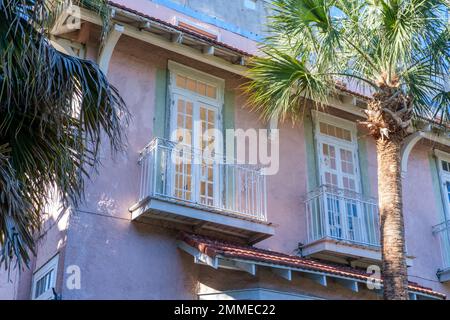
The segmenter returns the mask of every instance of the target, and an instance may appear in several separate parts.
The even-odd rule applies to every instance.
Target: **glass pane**
[[[206,96],[206,84],[202,82],[198,82],[197,88],[197,92],[201,95]]]
[[[351,133],[349,130],[329,124],[321,122],[320,121],[319,126],[320,133],[326,135],[340,139],[348,141],[352,141]]]
[[[450,182],[446,182],[447,192],[448,196],[448,200],[450,204]]]
[[[186,105],[186,114],[191,115],[192,117],[193,111],[193,106],[192,102],[187,102]]]
[[[330,169],[335,170],[336,170],[336,154],[335,147],[327,144],[323,144],[322,149],[323,154],[323,158],[324,166]]]
[[[322,147],[323,151],[323,154],[327,156],[329,155],[328,146],[327,144],[323,144],[323,149]]]
[[[191,91],[196,91],[197,83],[195,80],[188,78],[187,81],[186,88]]]
[[[338,175],[334,174],[332,176],[332,185],[334,186],[338,186],[338,181],[337,176]]]
[[[36,282],[35,289],[35,293],[34,297],[35,299],[37,298],[47,291],[51,289],[52,275],[53,270],[51,270],[47,273]]]
[[[449,167],[447,162],[446,161],[442,161],[442,167],[444,171],[449,171]]]
[[[348,130],[343,130],[344,132],[344,140],[351,141],[352,141],[351,134],[352,133]]]
[[[177,113],[177,131],[176,138],[177,136],[177,141],[181,143],[190,145],[192,142],[192,135],[193,119],[192,115],[193,107],[191,102],[187,102],[182,99],[179,99],[177,105],[178,112]]]
[[[176,83],[177,87],[184,88],[186,88],[186,77],[179,75],[177,75],[176,79]]]
[[[343,173],[352,174],[354,174],[353,155],[353,154],[351,151],[343,149],[340,149],[341,163],[341,168]]]
[[[211,86],[207,85],[207,96],[211,98],[216,99],[217,95],[217,91],[216,87]]]
[[[323,135],[324,134],[328,135],[327,126],[328,125],[322,122],[320,122],[320,131]]]
[[[355,191],[356,189],[355,180],[353,179],[349,179],[349,189]]]
[[[328,218],[329,230],[330,236],[338,238],[342,237],[341,223],[340,214],[340,201],[331,196],[330,196],[328,197],[327,198],[327,204]]]

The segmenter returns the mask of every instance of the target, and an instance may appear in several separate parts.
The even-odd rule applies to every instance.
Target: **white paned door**
[[[334,191],[326,193],[324,207],[328,235],[334,238],[341,239],[346,239],[360,242],[364,242],[366,238],[363,214],[363,210],[353,196],[347,196],[350,194],[355,194],[360,192],[359,172],[358,170],[356,149],[355,144],[351,142],[353,136],[345,133],[351,131],[332,126],[325,127],[318,136],[318,148],[320,168],[320,174],[321,184]],[[334,136],[331,136],[330,127],[335,128],[333,132]],[[336,136],[335,132],[343,132],[340,136]],[[321,122],[321,127],[325,126]]]
[[[193,76],[174,73],[172,77],[170,121],[171,139],[182,147],[177,147],[172,155],[173,162],[169,175],[172,176],[170,187],[172,197],[181,200],[208,206],[216,206],[219,199],[219,168],[218,159],[221,149],[217,133],[220,128],[219,122],[220,118],[220,103],[218,86],[205,80],[198,80]]]

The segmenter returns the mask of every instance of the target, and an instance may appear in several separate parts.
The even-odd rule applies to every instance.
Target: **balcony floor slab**
[[[172,227],[182,230],[189,228],[193,231],[200,234],[204,232],[227,235],[240,238],[245,242],[249,244],[253,244],[263,240],[275,234],[275,226],[270,223],[257,220],[231,213],[219,211],[180,201],[159,197],[150,197],[139,204],[134,206],[130,209],[132,216],[132,220],[138,221],[149,220],[158,220],[170,223]]]
[[[381,251],[379,247],[371,246],[366,246],[352,243],[348,241],[340,240],[329,238],[324,238],[303,246],[302,247],[302,255],[306,257],[310,257],[318,259],[332,261],[338,263],[350,263],[354,266],[364,267],[373,264],[381,264]],[[413,257],[407,255],[407,266],[409,267],[413,265]]]
[[[441,283],[450,282],[450,267],[443,270],[439,270],[437,273],[438,278]]]

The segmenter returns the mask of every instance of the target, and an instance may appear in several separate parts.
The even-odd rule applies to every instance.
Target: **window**
[[[328,136],[347,141],[351,142],[352,138],[351,131],[346,129],[341,128],[321,121],[319,124],[320,129],[320,133]]]
[[[215,206],[215,202],[218,197],[218,167],[215,160],[221,153],[222,149],[220,143],[221,139],[216,136],[216,132],[221,130],[220,115],[223,102],[223,80],[170,61],[169,66],[171,77],[169,92],[171,101],[170,106],[171,121],[170,126],[172,140],[186,146],[176,154],[176,160],[171,171],[171,184],[172,196],[177,199],[198,203],[209,206]]]
[[[210,39],[215,40],[219,40],[219,33],[214,30],[209,29],[211,28],[206,28],[200,24],[182,18],[176,17],[176,24],[180,27],[189,31]]]
[[[450,155],[443,152],[436,151],[439,161],[439,169],[441,184],[441,189],[443,196],[443,200],[445,201],[444,206],[445,204],[446,208],[447,215],[450,211]]]
[[[354,123],[338,118],[318,112],[314,112],[316,130],[317,156],[319,167],[320,184],[326,188],[324,206],[324,210],[327,221],[327,226],[328,234],[333,238],[350,240],[361,242],[365,242],[367,237],[364,224],[364,211],[361,207],[354,194],[360,192],[360,181],[358,165],[356,134],[356,127]]]
[[[188,76],[180,75],[182,74],[176,74],[176,87],[180,89],[184,89],[188,90],[193,93],[201,95],[209,98],[216,99],[217,97],[217,88],[214,86],[192,78]]]
[[[58,254],[44,265],[34,273],[33,277],[32,288],[32,300],[48,300],[53,299],[53,289],[56,285],[56,281],[58,261]]]
[[[316,131],[316,136],[321,184],[331,186],[349,191],[360,192],[359,181],[359,174],[357,162],[356,128],[353,123],[328,115],[317,112],[315,112],[317,130]]]

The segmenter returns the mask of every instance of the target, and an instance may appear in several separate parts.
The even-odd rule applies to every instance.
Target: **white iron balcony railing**
[[[378,205],[375,199],[363,197],[362,195],[354,192],[336,188],[331,186],[322,186],[307,194],[306,204],[307,226],[308,244],[327,238],[364,246],[376,247],[380,246]]]
[[[449,270],[450,268],[450,220],[446,220],[446,221],[437,225],[433,227],[433,233],[439,237],[442,256],[443,261],[443,265],[440,268],[441,271]]]
[[[141,167],[140,196],[140,202],[147,199],[156,198],[211,211],[239,216],[249,219],[267,222],[266,203],[266,180],[261,168],[251,165],[236,164],[234,160],[230,161],[222,157],[171,141],[159,138],[155,138],[141,153],[139,163]]]

